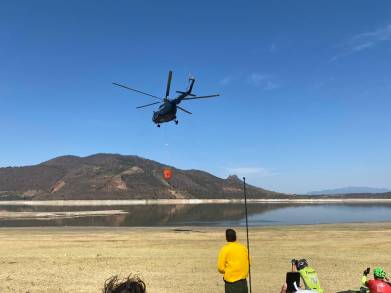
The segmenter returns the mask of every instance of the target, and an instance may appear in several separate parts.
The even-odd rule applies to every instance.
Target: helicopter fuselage
[[[177,107],[178,104],[191,93],[191,88],[189,91],[183,92],[176,98],[171,100],[167,98],[164,101],[159,107],[157,111],[154,111],[152,118],[152,120],[154,123],[159,125],[161,123],[168,122],[176,119]]]
[[[171,121],[176,119],[177,108],[175,100],[171,100],[173,101],[169,101],[165,102],[159,106],[158,110],[153,112],[152,121],[156,124],[158,124]]]

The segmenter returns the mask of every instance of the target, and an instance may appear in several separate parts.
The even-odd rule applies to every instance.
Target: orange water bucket
[[[172,175],[172,170],[169,168],[164,168],[163,171],[163,176],[165,180],[167,180],[171,179],[173,174]]]

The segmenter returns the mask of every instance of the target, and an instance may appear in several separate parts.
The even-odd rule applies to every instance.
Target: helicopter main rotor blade
[[[150,106],[161,103],[162,102],[155,102],[153,103],[141,106],[135,107],[138,109]]]
[[[115,83],[113,82],[114,85],[125,88],[126,89],[133,91],[149,96],[157,99],[162,100],[162,99],[158,97],[151,94],[140,91],[129,87],[121,84]]]
[[[193,114],[192,113],[183,108],[179,106],[177,106],[177,108],[189,114]]]
[[[170,88],[172,77],[172,72],[170,69],[168,76],[166,91],[165,98],[167,98],[169,96],[170,92]]]
[[[215,94],[215,95],[202,96],[198,96],[187,98],[187,97],[182,100],[185,100],[200,99],[206,98],[210,98],[220,96],[219,94]]]

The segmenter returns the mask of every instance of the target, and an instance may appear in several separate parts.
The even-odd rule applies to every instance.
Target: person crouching
[[[311,290],[319,293],[323,293],[324,291],[321,287],[317,272],[311,267],[308,264],[307,260],[305,259],[295,260],[297,259],[292,259],[291,263],[292,265],[292,271],[298,271],[304,283],[306,291],[307,290]]]
[[[370,293],[391,293],[391,284],[390,284],[386,274],[382,268],[380,267],[376,267],[373,272],[374,278],[375,279],[370,280],[366,277],[370,272],[370,268],[368,268],[363,272],[363,276],[361,281],[363,286],[364,284],[370,291]]]

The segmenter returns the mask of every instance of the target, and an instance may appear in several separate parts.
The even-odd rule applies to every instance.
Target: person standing
[[[225,293],[248,293],[247,278],[249,270],[249,260],[248,251],[246,247],[240,243],[236,242],[237,239],[235,230],[231,229],[226,229],[226,240],[228,243],[222,247],[219,253],[217,266],[220,273],[224,275],[223,279],[225,283]]]

